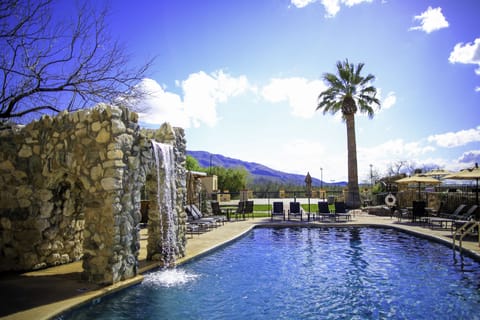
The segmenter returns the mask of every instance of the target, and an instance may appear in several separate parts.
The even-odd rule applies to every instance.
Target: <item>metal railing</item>
[[[455,244],[457,236],[459,236],[459,252],[461,255],[462,251],[462,244],[463,238],[476,228],[477,228],[478,238],[478,242],[480,246],[480,221],[468,221],[463,224],[460,228],[456,229],[453,233],[453,249],[454,251],[456,247]]]

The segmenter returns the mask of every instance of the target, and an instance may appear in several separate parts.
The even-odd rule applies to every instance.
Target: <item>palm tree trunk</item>
[[[361,204],[360,197],[358,182],[357,154],[356,147],[355,122],[354,114],[347,114],[345,115],[347,130],[347,141],[348,163],[348,189],[346,199],[346,203],[347,207],[351,209],[355,209],[359,208]]]

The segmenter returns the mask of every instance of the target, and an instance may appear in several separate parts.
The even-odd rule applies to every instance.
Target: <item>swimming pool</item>
[[[411,319],[478,319],[480,307],[480,264],[465,256],[461,264],[455,262],[451,249],[443,245],[390,228],[343,227],[339,228],[256,228],[239,240],[196,260],[169,271],[159,271],[148,274],[142,284],[103,299],[101,303],[80,309],[62,319]]]

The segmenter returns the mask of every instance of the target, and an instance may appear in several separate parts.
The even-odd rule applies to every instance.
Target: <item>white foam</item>
[[[171,287],[183,285],[198,278],[198,275],[189,273],[188,274],[185,270],[173,268],[175,269],[167,269],[145,275],[143,283],[150,285],[157,286]]]

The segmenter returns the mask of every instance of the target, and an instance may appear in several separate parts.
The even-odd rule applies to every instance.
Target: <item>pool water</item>
[[[161,271],[150,273],[142,284],[103,299],[100,303],[82,308],[71,314],[65,315],[61,319],[304,319],[480,319],[480,264],[465,256],[461,263],[454,260],[452,250],[443,245],[393,229],[344,227],[335,228],[259,228],[229,245],[173,270]]]

